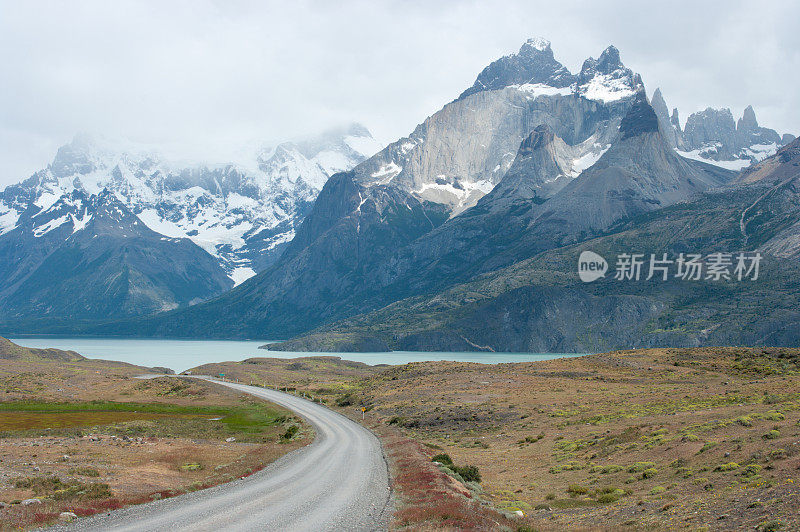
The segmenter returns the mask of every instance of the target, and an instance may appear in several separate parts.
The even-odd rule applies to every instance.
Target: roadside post
[[[366,407],[362,407],[362,420],[366,419],[365,418]]]

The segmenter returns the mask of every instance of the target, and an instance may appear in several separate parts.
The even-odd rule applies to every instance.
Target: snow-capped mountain
[[[147,227],[168,238],[188,238],[218,260],[231,279],[237,284],[269,265],[293,237],[296,224],[301,221],[330,175],[353,167],[380,148],[365,127],[355,124],[345,128],[329,131],[318,136],[258,149],[248,161],[217,165],[197,164],[179,164],[166,160],[154,152],[80,134],[70,143],[61,147],[50,165],[19,184],[10,186],[0,193],[0,234],[9,233],[20,223],[23,213],[30,209],[47,212],[62,199],[67,201],[76,190],[90,197],[108,190]],[[70,214],[49,219],[32,229],[34,236],[46,234],[63,224],[74,228],[79,219]]]
[[[473,206],[501,180],[513,163],[520,144],[538,124],[547,124],[568,145],[561,163],[566,175],[557,181],[563,185],[597,160],[609,146],[617,131],[619,123],[636,95],[645,90],[640,77],[622,64],[618,50],[611,45],[596,59],[590,58],[585,61],[579,74],[573,74],[555,58],[549,40],[529,39],[517,52],[494,61],[479,74],[473,86],[422,123],[408,136],[397,141],[355,168],[356,182],[367,188],[391,186],[411,194],[420,201],[442,205],[452,217]]]
[[[19,216],[13,229],[0,236],[0,318],[11,323],[29,320],[57,323],[61,320],[104,319],[147,314],[197,303],[231,288],[233,283],[217,260],[186,238],[171,238],[152,231],[107,188],[92,195],[74,188],[44,208],[32,204]]]
[[[661,90],[656,89],[651,100],[652,105],[658,117],[660,126],[666,139],[683,156],[733,170],[742,170],[775,154],[779,148],[791,142],[795,137],[790,134],[779,135],[775,130],[759,126],[752,105],[745,108],[742,117],[735,121],[732,112],[727,108],[710,108],[691,114],[682,129],[677,107],[670,115]]]

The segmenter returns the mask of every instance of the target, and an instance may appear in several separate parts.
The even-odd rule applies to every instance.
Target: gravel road
[[[221,384],[284,406],[307,420],[315,429],[316,437],[310,445],[287,454],[261,471],[246,478],[204,490],[81,519],[55,529],[116,531],[241,530],[309,531],[338,530],[386,530],[392,510],[387,468],[380,443],[372,433],[360,425],[325,407],[295,396],[267,389],[226,382],[214,381]]]

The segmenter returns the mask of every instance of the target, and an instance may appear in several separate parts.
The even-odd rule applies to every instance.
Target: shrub
[[[449,455],[445,453],[441,453],[432,457],[431,460],[433,462],[437,462],[449,467],[453,465],[453,461]]]
[[[470,482],[481,482],[481,476],[477,467],[470,465],[465,466],[452,466],[451,469],[456,473],[462,477],[465,481]]]
[[[598,496],[596,500],[600,503],[606,504],[616,502],[621,496],[614,493],[603,493]]]
[[[641,472],[647,469],[656,467],[654,462],[635,462],[628,470],[629,473],[634,473]]]
[[[655,495],[660,494],[665,492],[666,490],[667,489],[662,486],[656,486],[649,491],[650,495]]]
[[[702,453],[715,447],[719,444],[715,442],[710,441],[705,443],[703,447],[698,451],[698,453]]]
[[[776,439],[780,437],[780,432],[777,430],[771,430],[762,436],[762,438],[767,439]]]
[[[696,434],[692,433],[687,433],[682,437],[682,441],[694,442],[699,440],[699,438]]]
[[[776,411],[770,411],[763,415],[763,419],[771,421],[781,421],[785,420],[785,416],[783,413]]]
[[[646,479],[651,478],[657,474],[658,470],[654,467],[650,467],[641,472],[641,477],[642,479]]]
[[[99,471],[93,468],[87,467],[81,467],[77,468],[73,468],[69,469],[68,473],[69,475],[80,476],[93,477],[95,478],[100,476]]]
[[[357,404],[357,399],[352,393],[347,393],[336,398],[335,401],[336,405],[340,407],[351,406],[349,405]]]
[[[759,474],[762,468],[760,465],[754,464],[747,465],[742,471],[741,475],[748,478],[756,476]]]
[[[299,427],[296,425],[290,425],[281,437],[285,440],[289,440],[293,438],[297,433],[299,431]]]
[[[779,448],[780,449],[775,449],[769,452],[769,455],[770,459],[780,459],[784,458],[788,455],[787,454],[785,449]]]
[[[774,532],[781,529],[783,527],[782,523],[778,520],[772,520],[761,524],[758,529],[764,532]]]
[[[589,488],[580,485],[574,484],[570,484],[567,489],[566,492],[572,496],[583,495],[589,493]]]
[[[555,500],[556,498],[556,494],[552,493],[548,493],[545,497],[546,500]]]
[[[676,475],[678,475],[684,478],[690,478],[693,474],[693,472],[691,468],[687,467],[681,467],[676,470]]]
[[[735,422],[740,425],[748,427],[752,426],[752,418],[749,416],[742,416],[735,419]]]
[[[730,463],[721,464],[716,467],[715,470],[716,471],[726,472],[735,470],[739,468],[740,466],[738,463],[734,462],[728,462]]]

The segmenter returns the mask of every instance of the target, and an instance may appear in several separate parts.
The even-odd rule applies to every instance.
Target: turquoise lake
[[[306,352],[275,352],[257,348],[270,341],[227,341],[205,340],[67,338],[47,337],[11,338],[13,342],[26,347],[43,348],[55,348],[75,351],[88,358],[113,360],[151,367],[156,366],[167,367],[179,372],[206,363],[228,361],[239,361],[253,357],[292,358],[308,356],[339,356],[344,359],[371,364],[401,364],[418,361],[450,360],[491,364],[498,363],[537,361],[583,355],[572,353],[498,353],[476,352],[406,352],[402,351],[366,353]]]

